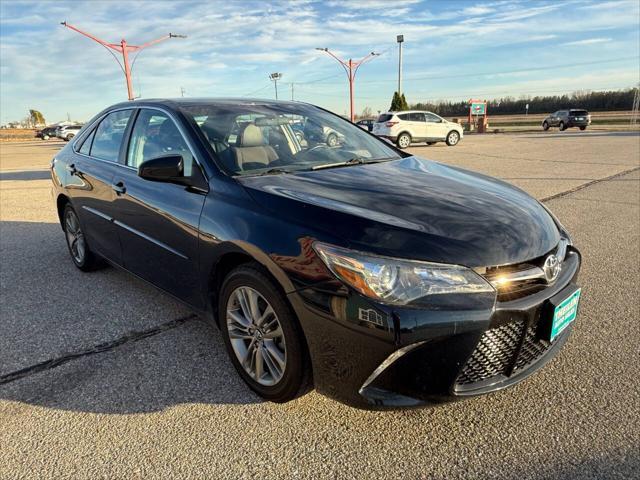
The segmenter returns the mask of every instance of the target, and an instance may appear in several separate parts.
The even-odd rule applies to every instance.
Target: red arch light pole
[[[371,52],[360,60],[354,61],[350,59],[346,61],[340,59],[327,48],[316,48],[316,50],[324,51],[340,63],[347,75],[349,83],[350,107],[350,119],[352,123],[354,120],[354,88],[355,76],[359,67],[376,56],[380,55],[379,53]]]
[[[65,21],[60,24],[83,35],[100,44],[106,48],[121,53],[123,57],[123,62],[124,66],[120,65],[125,75],[129,101],[134,99],[134,95],[131,76],[131,70],[132,66],[129,62],[129,52],[139,52],[146,48],[171,38],[186,38],[186,36],[169,33],[169,34],[141,45],[128,45],[125,39],[121,40],[120,44],[115,44],[106,42],[88,33],[81,30],[74,26],[69,24]]]

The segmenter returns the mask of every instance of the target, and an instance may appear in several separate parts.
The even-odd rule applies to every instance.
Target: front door
[[[176,124],[168,114],[160,110],[141,108],[132,130],[125,161],[126,168],[122,168],[113,180],[119,190],[114,201],[115,211],[115,222],[119,229],[123,252],[124,266],[129,270],[183,300],[197,307],[203,307],[199,283],[198,226],[207,187],[204,175]],[[185,177],[191,178],[198,188],[171,183],[149,181],[138,176],[137,169],[143,161],[169,154],[178,154],[183,156]]]
[[[427,127],[427,135],[429,140],[444,140],[448,132],[448,128],[442,118],[434,114],[430,113],[425,113],[425,119]]]

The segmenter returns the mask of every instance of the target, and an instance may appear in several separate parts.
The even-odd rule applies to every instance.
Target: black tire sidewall
[[[308,376],[308,355],[302,332],[297,319],[283,294],[279,290],[274,282],[262,268],[257,265],[250,264],[233,270],[225,279],[220,290],[218,309],[218,320],[224,343],[230,358],[236,370],[251,389],[265,399],[276,402],[285,402],[293,399],[305,392]],[[275,386],[264,386],[255,381],[243,368],[234,351],[229,337],[226,316],[227,303],[232,292],[242,286],[250,287],[257,291],[267,300],[274,310],[284,333],[287,356],[285,371],[282,378]]]
[[[71,258],[75,266],[81,270],[87,272],[92,271],[102,266],[104,262],[91,251],[87,240],[86,233],[75,210],[69,202],[68,202],[63,211],[63,228],[65,236],[65,241]],[[72,212],[75,216],[82,232],[83,232],[83,236],[85,248],[85,254],[82,262],[77,261],[72,252],[68,239],[66,228],[66,220],[68,212]]]
[[[542,126],[543,130],[546,131],[549,129],[549,124],[545,121]]]

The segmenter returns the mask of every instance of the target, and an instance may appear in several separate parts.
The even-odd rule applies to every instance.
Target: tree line
[[[581,108],[591,111],[601,111],[632,110],[634,95],[637,87],[624,90],[612,91],[577,91],[570,94],[561,95],[526,97],[516,98],[508,96],[487,101],[487,108],[489,115],[512,114],[524,114],[526,110],[526,105],[529,104],[528,114],[551,113],[562,109]],[[411,109],[432,111],[442,116],[468,116],[469,106],[468,101],[453,102],[444,100],[434,102],[420,102],[410,105]]]

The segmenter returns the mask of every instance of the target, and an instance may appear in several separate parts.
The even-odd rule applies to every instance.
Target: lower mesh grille
[[[525,328],[525,321],[516,321],[491,329],[484,333],[477,347],[463,368],[456,381],[456,385],[468,385],[487,380],[499,375],[508,376],[515,374],[536,362],[550,347],[550,342],[537,338],[535,327]]]

